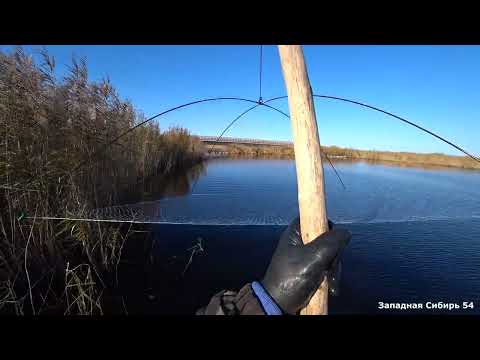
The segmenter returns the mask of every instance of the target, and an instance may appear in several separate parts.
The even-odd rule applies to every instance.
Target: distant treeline
[[[469,169],[480,169],[480,164],[469,157],[463,156],[454,156],[437,153],[427,154],[404,152],[394,152],[367,150],[362,150],[338,147],[336,146],[322,146],[322,151],[331,158],[340,158],[354,160],[366,160],[416,164],[455,167]],[[263,157],[286,158],[294,158],[294,152],[293,146],[261,146],[241,144],[223,144],[221,145],[214,145],[214,149],[228,152],[230,156],[247,157]]]
[[[122,99],[107,78],[97,82],[89,82],[86,61],[73,59],[67,74],[61,78],[56,77],[54,58],[44,51],[40,55],[42,60],[38,64],[20,48],[10,53],[0,52],[0,311],[11,313],[41,313],[53,308],[68,314],[103,313],[101,295],[107,285],[101,274],[110,273],[118,267],[122,247],[127,235],[116,227],[85,222],[40,220],[39,216],[84,218],[94,208],[117,204],[135,192],[141,192],[150,177],[164,177],[181,169],[189,168],[201,161],[204,152],[202,144],[184,129],[176,128],[162,131],[155,123],[144,125],[107,147],[108,143],[143,120],[144,116],[128,101]]]

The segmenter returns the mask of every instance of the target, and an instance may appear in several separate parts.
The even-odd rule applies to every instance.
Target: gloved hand
[[[325,275],[332,284],[332,292],[337,292],[340,267],[340,255],[345,246],[349,243],[351,236],[348,230],[335,228],[333,223],[329,222],[329,231],[323,234],[313,241],[305,245],[301,238],[300,221],[297,217],[284,232],[281,237],[265,275],[261,282],[264,288],[285,313],[295,314],[305,307],[323,280]]]

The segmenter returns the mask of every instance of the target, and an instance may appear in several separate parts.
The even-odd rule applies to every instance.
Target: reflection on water
[[[187,170],[179,171],[172,175],[163,179],[153,178],[149,180],[145,187],[143,200],[145,201],[158,199],[159,197],[171,197],[187,195],[191,190],[192,187],[199,178],[206,173],[206,164],[202,162]]]
[[[378,302],[396,303],[457,302],[475,302],[474,310],[457,310],[461,314],[480,313],[480,172],[456,169],[430,169],[414,167],[401,167],[368,162],[353,162],[337,161],[336,166],[347,188],[343,189],[332,170],[325,165],[325,177],[328,215],[333,220],[352,232],[352,241],[345,251],[340,297],[329,299],[330,313],[386,313],[378,308]],[[283,228],[298,213],[295,165],[291,160],[215,160],[207,163],[206,167],[191,177],[179,177],[166,196],[160,199],[128,206],[144,218],[160,224],[152,227],[155,239],[152,253],[156,264],[152,270],[152,288],[156,299],[148,309],[142,305],[136,311],[141,313],[190,314],[207,303],[211,296],[223,289],[238,289],[247,282],[260,279],[264,274]],[[205,251],[193,259],[186,273],[182,276],[190,254],[188,249],[197,244],[200,237]],[[454,311],[432,310],[437,313],[450,314]],[[129,307],[130,314],[136,312]]]
[[[295,165],[292,160],[211,160],[188,174],[182,174],[167,181],[158,181],[154,186],[163,194],[156,197],[149,193],[142,201],[127,207],[144,220],[150,222],[207,225],[286,225],[298,214],[298,207]],[[335,165],[346,187],[342,187],[331,168],[325,164],[326,201],[329,217],[336,222],[349,223],[367,223],[475,218],[480,216],[480,172],[460,169],[436,170],[414,167],[402,167],[366,162],[336,161]]]
[[[127,184],[124,188],[129,189],[123,192],[117,205],[95,209],[90,211],[88,215],[90,217],[108,220],[135,221],[144,222],[158,222],[158,219],[162,218],[164,213],[158,205],[163,199],[181,197],[189,194],[193,187],[200,177],[204,175],[206,171],[206,163],[200,163],[187,170],[180,170],[168,176],[157,176],[148,178],[135,184]]]
[[[153,176],[146,179],[135,184],[131,184],[128,191],[125,192],[118,205],[135,203],[140,202],[158,200],[165,197],[171,197],[187,195],[191,190],[193,184],[197,181],[199,177],[205,174],[206,168],[206,164],[202,162],[195,165],[191,168],[187,170],[181,169],[167,176]]]

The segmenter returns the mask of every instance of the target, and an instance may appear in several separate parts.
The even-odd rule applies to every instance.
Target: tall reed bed
[[[0,313],[25,314],[61,313],[68,314],[103,314],[102,295],[118,283],[116,276],[124,245],[132,229],[98,223],[71,221],[45,221],[40,217],[81,217],[92,209],[117,204],[133,192],[142,192],[147,178],[167,176],[173,172],[193,166],[201,161],[203,152],[202,144],[185,130],[177,127],[163,132],[157,124],[147,124],[121,138],[111,146],[105,147],[110,141],[142,121],[144,117],[130,102],[121,98],[108,78],[95,82],[89,81],[86,60],[73,59],[65,76],[57,78],[55,59],[45,51],[40,52],[41,61],[37,62],[20,48],[10,53],[0,52]]]

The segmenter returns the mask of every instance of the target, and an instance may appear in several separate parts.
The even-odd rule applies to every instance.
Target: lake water
[[[459,309],[458,314],[480,314],[480,172],[454,169],[429,169],[357,162],[335,162],[346,188],[342,187],[332,170],[325,163],[325,176],[328,216],[337,224],[350,230],[353,238],[344,255],[340,297],[330,297],[329,313],[337,314],[388,313],[377,308],[379,302],[396,303],[456,302],[462,307],[463,302],[473,302],[474,309]],[[155,223],[151,275],[148,279],[151,296],[150,312],[172,314],[189,314],[208,302],[209,298],[221,289],[237,289],[247,282],[258,279],[263,275],[281,233],[285,227],[298,213],[295,167],[293,160],[215,160],[207,163],[203,171],[191,182],[190,192],[130,206],[145,218]],[[420,313],[451,314],[455,311],[423,309]],[[204,251],[192,254],[192,248],[200,239]],[[393,313],[408,313],[398,310]]]

